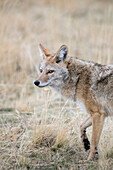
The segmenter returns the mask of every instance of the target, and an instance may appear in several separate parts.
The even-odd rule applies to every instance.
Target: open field
[[[99,146],[99,159],[97,160],[85,163],[80,163],[80,160],[87,159],[88,154],[84,150],[80,138],[79,127],[80,123],[89,115],[80,110],[80,108],[75,108],[74,104],[46,88],[42,89],[38,89],[32,82],[38,77],[38,68],[40,60],[39,52],[37,47],[40,42],[55,53],[62,44],[66,44],[69,48],[69,54],[85,60],[89,60],[105,64],[113,64],[113,1],[97,0],[81,0],[77,1],[73,0],[23,0],[0,0],[0,166],[0,170],[19,169],[33,169],[31,170],[40,169],[57,169],[84,170],[88,169],[111,170],[113,169],[113,118],[108,118],[106,119]],[[91,128],[87,129],[89,140],[91,137]]]

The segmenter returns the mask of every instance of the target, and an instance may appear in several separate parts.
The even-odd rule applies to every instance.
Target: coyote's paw
[[[87,160],[89,161],[93,161],[91,160],[96,161],[98,160],[98,152],[96,148],[95,152],[91,152],[91,150]]]

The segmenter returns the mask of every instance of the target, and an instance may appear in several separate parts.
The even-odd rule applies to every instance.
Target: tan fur
[[[43,59],[40,66],[42,72],[38,80],[40,83],[39,87],[43,87],[47,85],[58,92],[62,95],[68,98],[69,98],[75,102],[78,101],[82,103],[85,107],[87,111],[90,115],[90,117],[80,126],[81,132],[82,141],[86,140],[86,142],[88,142],[88,139],[86,133],[86,128],[92,125],[92,135],[90,153],[88,159],[89,160],[93,159],[95,156],[95,152],[96,152],[100,137],[103,126],[104,120],[106,116],[113,116],[113,66],[106,66],[98,64],[91,62],[87,62],[76,58],[68,57],[67,53],[68,51],[66,46],[64,45],[59,49],[55,55],[51,55],[50,57],[46,56],[46,58]],[[48,70],[53,70],[52,73],[48,73]],[[85,147],[87,148],[88,143],[85,144],[84,142]],[[44,51],[44,55],[46,55],[45,50]],[[39,47],[43,50],[42,46]]]
[[[40,44],[41,49],[44,51],[45,55],[45,58],[47,55],[47,57],[52,55],[48,50],[44,48],[42,44]]]

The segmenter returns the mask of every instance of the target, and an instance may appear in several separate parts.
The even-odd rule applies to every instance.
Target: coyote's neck
[[[76,101],[76,98],[81,98],[83,91],[86,90],[88,84],[91,84],[89,83],[90,79],[90,71],[89,67],[93,66],[93,63],[84,62],[84,61],[78,59],[70,58],[69,62],[68,60],[67,62],[67,66],[69,74],[69,79],[66,83],[65,85],[61,90],[61,94],[66,97],[72,99],[70,100]]]

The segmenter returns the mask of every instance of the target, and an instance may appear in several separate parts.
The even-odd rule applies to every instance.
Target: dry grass
[[[79,131],[79,125],[88,114],[80,111],[79,108],[74,108],[73,104],[57,95],[47,89],[38,89],[34,87],[33,82],[37,76],[38,67],[40,60],[39,53],[37,49],[38,43],[41,42],[46,46],[53,51],[58,49],[61,44],[68,44],[70,55],[78,57],[87,60],[91,60],[105,64],[113,64],[113,1],[91,0],[78,1],[70,0],[71,1],[64,0],[60,1],[46,0],[39,1],[33,0],[26,0],[22,1],[16,0],[1,0],[0,3],[0,161],[1,169],[82,169],[107,169],[111,170],[113,166],[113,119],[111,118],[106,119],[105,126],[101,137],[100,146],[100,153],[99,160],[97,161],[84,164],[80,164],[78,160],[86,159],[88,154],[84,152],[84,150],[80,140]],[[91,138],[91,130],[89,127],[88,134],[89,138]]]

